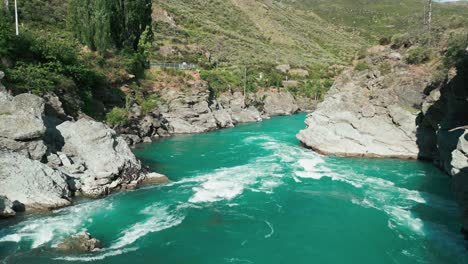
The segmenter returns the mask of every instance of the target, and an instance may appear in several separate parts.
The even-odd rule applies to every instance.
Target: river
[[[135,191],[117,193],[101,200],[82,200],[75,206],[58,210],[48,214],[29,216],[18,222],[2,222],[0,228],[0,263],[133,263],[165,263],[215,264],[224,263],[332,263],[374,263],[468,263],[466,245],[460,234],[459,211],[450,191],[450,179],[430,164],[414,161],[363,159],[349,159],[321,156],[300,146],[295,134],[304,127],[305,114],[286,117],[277,117],[260,123],[248,124],[204,134],[177,136],[137,147],[135,154],[154,170],[166,174],[172,179],[172,183],[162,186],[147,186]],[[50,249],[64,238],[84,229],[103,242],[105,249],[91,254],[67,256],[61,255]]]

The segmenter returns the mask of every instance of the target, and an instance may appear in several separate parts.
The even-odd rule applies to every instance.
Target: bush
[[[391,39],[391,47],[394,49],[398,49],[403,47],[406,48],[412,46],[413,42],[411,38],[408,34],[395,34]]]
[[[431,52],[432,53],[430,49],[422,47],[418,47],[416,48],[411,49],[408,51],[408,55],[406,59],[407,63],[412,64],[421,64],[426,62],[430,60],[431,56]]]
[[[210,90],[216,95],[228,90],[236,87],[240,87],[242,84],[241,72],[237,69],[215,69],[213,70],[204,70],[200,72],[201,78],[208,82]]]
[[[15,68],[7,69],[6,74],[8,82],[13,84],[14,88],[17,93],[30,92],[35,93],[33,94],[41,95],[45,93],[54,91],[56,86],[60,83],[64,83],[66,78],[65,76],[58,74],[51,70],[51,64],[34,64],[18,63]]]
[[[159,97],[158,97],[154,95],[150,95],[141,102],[140,105],[143,113],[146,114],[150,112],[157,107],[159,101]]]
[[[358,62],[354,68],[355,71],[362,71],[370,69],[370,65],[369,67],[368,63],[364,62],[359,62],[359,64]]]
[[[379,45],[387,45],[391,44],[391,39],[387,37],[383,37],[379,39]]]
[[[453,67],[462,62],[466,57],[468,52],[466,51],[466,47],[468,47],[468,36],[464,34],[456,34],[458,35],[453,35],[449,38],[447,51],[445,53],[443,60],[444,66],[447,68]]]
[[[110,125],[112,126],[125,125],[128,123],[128,115],[127,110],[123,108],[116,107],[114,108],[113,108],[111,112],[109,112],[106,116],[106,122]]]

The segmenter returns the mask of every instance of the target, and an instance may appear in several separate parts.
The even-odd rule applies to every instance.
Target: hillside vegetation
[[[424,14],[424,6],[427,1],[419,0],[381,0],[377,1],[361,0],[231,0],[195,0],[191,1],[175,0],[159,0],[154,2],[155,10],[153,17],[157,20],[155,32],[160,45],[174,47],[180,60],[180,54],[198,52],[198,56],[182,56],[192,62],[203,61],[208,50],[212,61],[221,64],[279,64],[286,63],[297,66],[348,64],[351,58],[364,46],[374,45],[381,37],[390,37],[395,34],[410,31],[417,35],[423,28]],[[434,3],[433,19],[434,26],[457,27],[468,25],[468,3],[448,3],[440,4]],[[159,54],[159,59],[174,60],[179,58]]]
[[[152,14],[152,30],[147,30],[148,20],[139,20],[145,12],[121,10],[124,15],[100,16],[102,10],[115,9],[114,5],[104,5],[118,2],[95,1],[101,5],[90,6],[90,1],[31,0],[19,2],[20,36],[15,36],[11,0],[9,12],[0,4],[0,69],[6,73],[5,84],[15,93],[30,92],[42,95],[52,92],[61,99],[68,113],[75,116],[83,112],[97,118],[102,118],[115,107],[127,108],[134,103],[154,106],[154,86],[173,85],[167,76],[186,73],[178,71],[149,71],[147,61],[188,62],[197,63],[201,78],[207,81],[213,95],[228,91],[242,91],[253,92],[258,89],[283,86],[285,80],[292,80],[285,88],[296,95],[318,98],[323,96],[341,70],[370,46],[376,44],[382,37],[399,45],[405,45],[416,40],[430,46],[440,40],[440,36],[457,28],[466,28],[468,24],[468,3],[434,4],[433,34],[429,37],[423,26],[424,0],[379,1],[359,0],[191,0],[163,0],[153,1]],[[424,60],[424,53],[416,49],[414,60]],[[287,70],[282,70],[276,66],[288,63]],[[78,14],[95,14],[88,18]],[[145,0],[139,3],[152,3]]]

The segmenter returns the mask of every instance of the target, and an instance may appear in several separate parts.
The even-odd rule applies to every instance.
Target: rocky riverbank
[[[343,156],[364,157],[399,158],[432,160],[435,164],[453,177],[453,188],[462,208],[464,230],[468,230],[468,110],[468,92],[467,88],[468,78],[467,67],[459,67],[458,72],[454,69],[446,81],[433,81],[434,64],[410,65],[405,62],[405,50],[394,50],[387,46],[377,46],[368,50],[369,55],[359,62],[368,66],[365,70],[349,69],[339,76],[323,102],[318,105],[316,111],[309,115],[306,120],[307,128],[299,132],[297,137],[304,145],[324,154]]]
[[[176,134],[199,133],[224,128],[232,127],[240,123],[261,121],[272,116],[293,114],[299,111],[310,111],[316,103],[312,100],[303,98],[297,100],[290,93],[280,89],[266,89],[250,94],[245,98],[241,92],[224,93],[217,96],[211,95],[207,83],[198,78],[184,83],[182,89],[168,86],[158,90],[159,102],[155,108],[143,113],[142,108],[136,104],[131,107],[128,124],[117,126],[113,129],[84,115],[77,120],[66,114],[59,99],[51,93],[43,98],[30,94],[21,94],[13,97],[2,85],[0,89],[0,217],[13,217],[16,212],[48,210],[71,205],[75,194],[98,198],[118,190],[136,188],[141,182],[156,183],[163,183],[168,181],[167,177],[154,173],[148,173],[130,150],[129,145],[151,141],[156,138]]]
[[[211,94],[207,83],[199,78],[199,75],[195,77],[184,81],[181,88],[179,83],[173,86],[169,83],[164,87],[160,87],[156,89],[159,96],[158,105],[148,113],[144,113],[141,107],[136,104],[131,107],[129,120],[127,124],[114,127],[126,140],[131,145],[143,142],[150,142],[155,138],[178,134],[201,133],[223,128],[229,128],[241,123],[256,122],[275,116],[284,115],[291,115],[300,111],[312,111],[317,103],[313,99],[302,97],[295,97],[284,89],[273,88],[260,90],[254,93],[249,93],[246,97],[240,92],[227,92],[217,95]]]
[[[81,119],[77,121],[68,120],[62,115],[63,111],[60,105],[31,94],[10,95],[0,83],[0,217],[9,217],[14,216],[16,212],[48,210],[70,205],[75,195],[83,195],[91,197],[101,197],[117,190],[133,188],[152,175],[146,171],[135,157],[126,143],[116,132],[105,125],[90,119]]]

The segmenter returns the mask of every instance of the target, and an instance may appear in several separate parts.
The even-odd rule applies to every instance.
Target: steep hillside
[[[212,60],[226,64],[254,64],[258,63],[277,64],[288,63],[296,66],[325,65],[340,63],[347,63],[360,48],[374,44],[382,37],[390,37],[395,34],[410,31],[418,35],[423,28],[425,1],[419,0],[400,0],[396,1],[386,0],[373,1],[363,0],[338,0],[334,1],[316,0],[216,0],[206,1],[160,0],[154,2],[155,6],[154,18],[158,21],[156,25],[157,40],[165,52],[157,58],[165,60],[187,59],[184,53],[197,52],[199,56],[187,58],[193,62],[201,61],[210,56]],[[434,3],[433,25],[439,27],[459,26],[468,23],[468,3]]]
[[[426,0],[381,0],[377,1],[361,0],[336,0],[332,1],[320,0],[284,0],[284,2],[301,9],[312,11],[326,20],[326,21],[334,24],[349,32],[353,32],[370,41],[375,41],[382,37],[409,31],[416,31],[421,29],[423,25]],[[468,3],[458,2],[453,3],[433,3],[433,24],[436,26],[453,26],[466,25],[468,22]]]
[[[299,66],[303,65],[332,64],[346,62],[365,42],[361,37],[355,36],[343,30],[324,20],[312,12],[301,10],[288,5],[283,5],[272,1],[222,0],[204,1],[200,0],[190,1],[175,0],[175,1],[162,0],[155,3],[157,7],[168,12],[169,16],[173,18],[172,32],[163,28],[171,25],[164,22],[156,28],[158,39],[163,45],[190,44],[195,44],[200,48],[210,52],[213,60],[228,64],[261,63],[276,64],[287,63]],[[159,12],[154,16],[158,20],[168,21]]]

